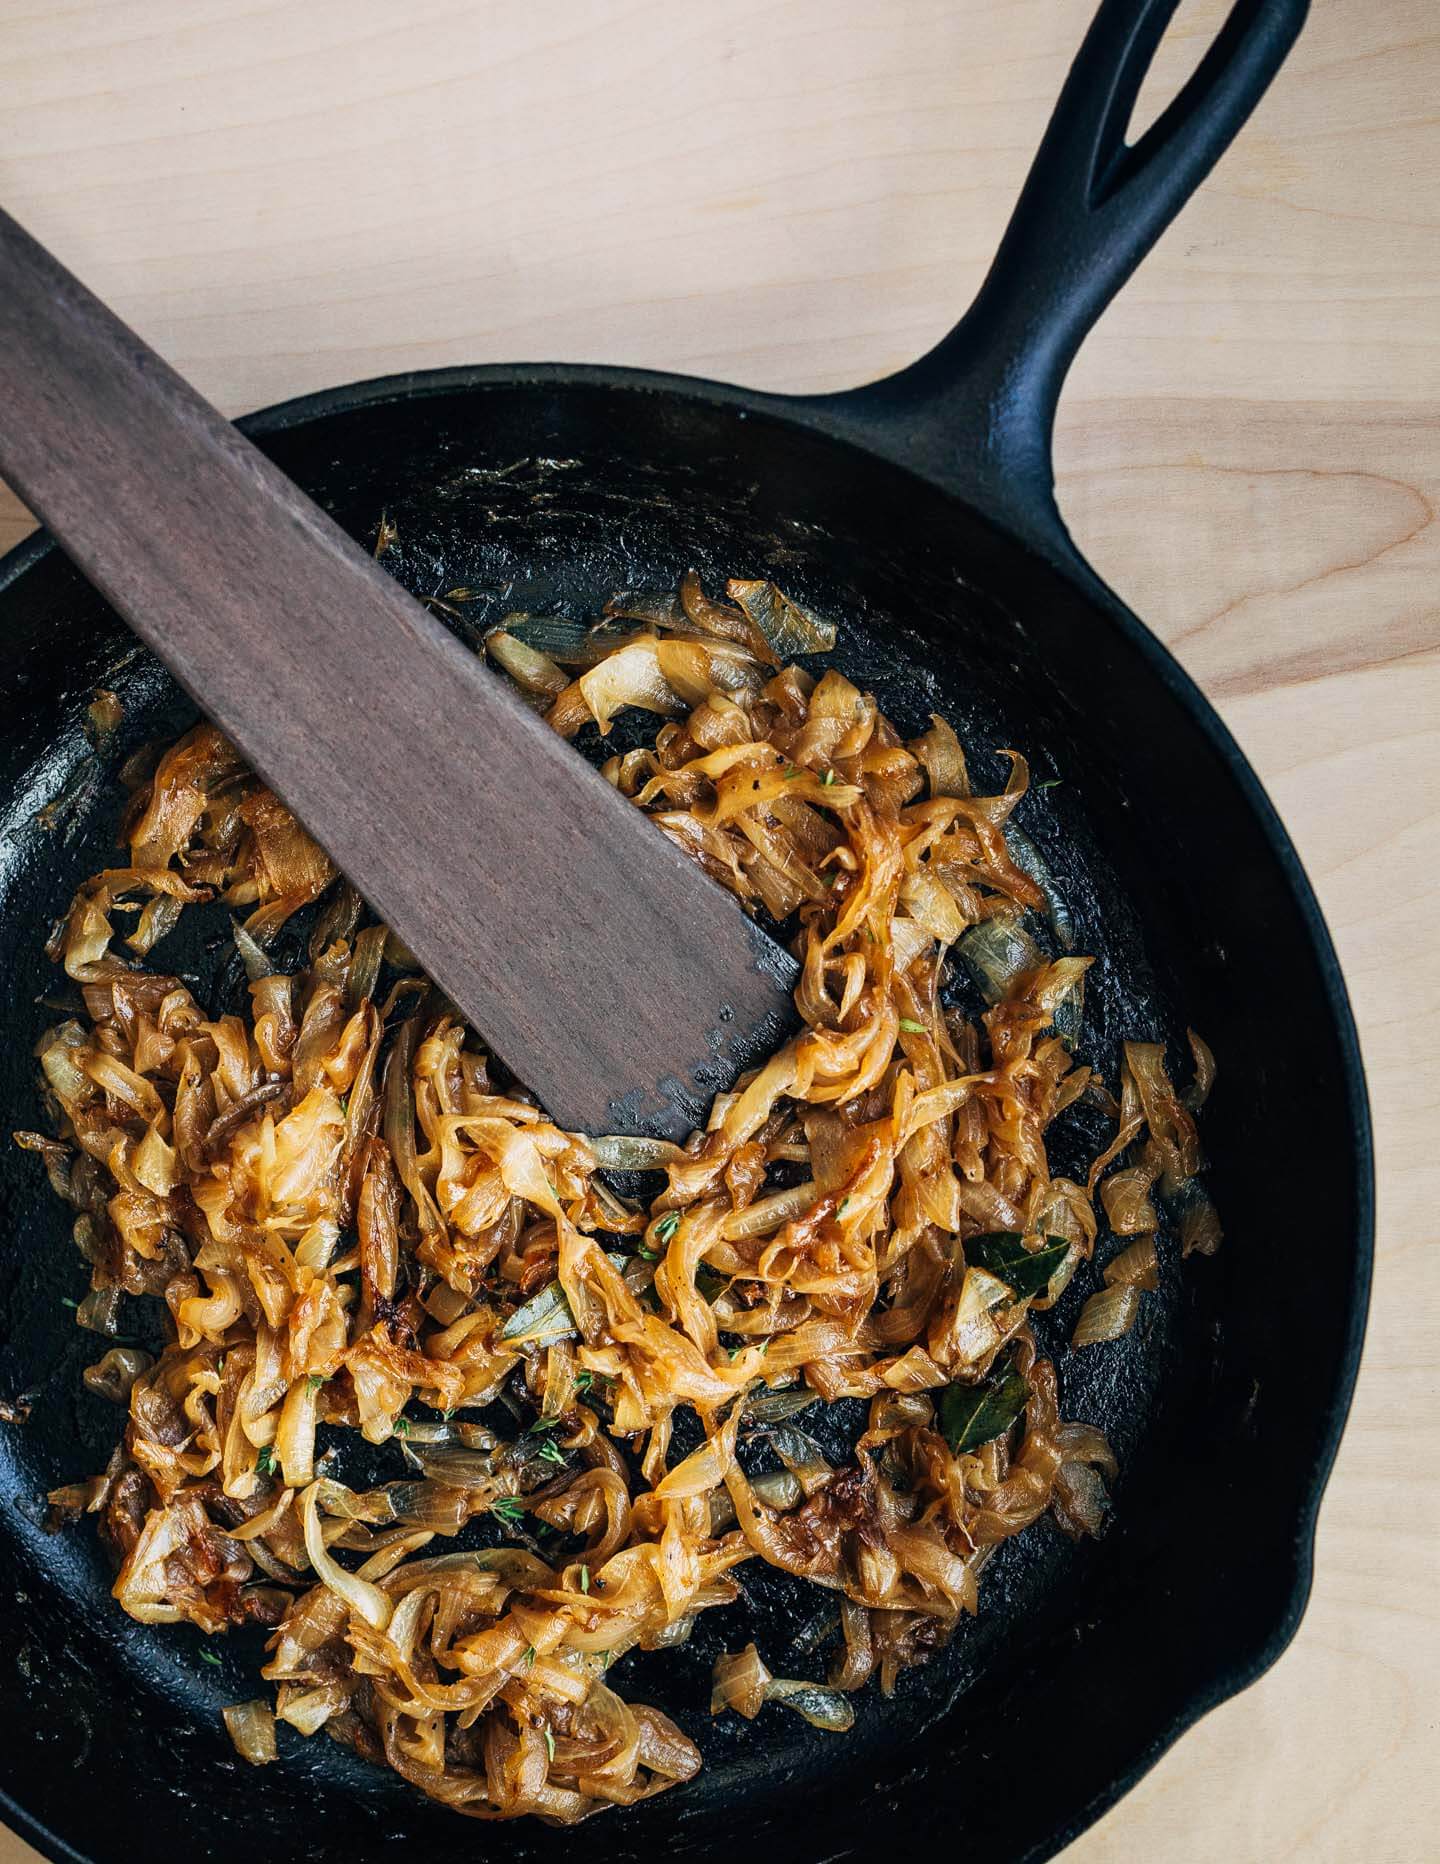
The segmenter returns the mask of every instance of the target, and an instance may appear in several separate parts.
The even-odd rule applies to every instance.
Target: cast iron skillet
[[[992,273],[961,328],[912,369],[858,393],[798,401],[678,378],[599,368],[498,367],[398,377],[293,402],[243,423],[298,481],[361,535],[387,511],[399,527],[396,571],[421,594],[468,586],[468,631],[517,606],[587,612],[614,587],[668,585],[690,564],[707,576],[769,573],[843,622],[839,661],[910,732],[938,709],[957,721],[982,779],[1000,775],[999,746],[1021,745],[1047,788],[1026,800],[1023,823],[1058,863],[1083,950],[1097,953],[1082,1046],[1112,1077],[1117,1039],[1200,1028],[1223,1065],[1204,1128],[1227,1245],[1181,1270],[1166,1233],[1163,1290],[1127,1342],[1059,1359],[1066,1414],[1104,1423],[1123,1458],[1111,1532],[1078,1550],[1044,1524],[1003,1550],[986,1575],[981,1615],[887,1704],[867,1693],[850,1738],[822,1737],[774,1706],[753,1725],[708,1722],[703,1681],[715,1649],[755,1634],[779,1671],[805,1668],[786,1648],[808,1606],[766,1569],[752,1575],[750,1602],[709,1615],[684,1661],[635,1659],[635,1692],[668,1705],[706,1747],[707,1769],[693,1786],[567,1835],[527,1823],[479,1832],[321,1740],[284,1739],[282,1764],[257,1774],[236,1761],[218,1727],[221,1705],[257,1693],[255,1645],[231,1637],[213,1668],[191,1628],[142,1631],[108,1601],[109,1571],[88,1531],[46,1536],[38,1497],[102,1466],[118,1421],[78,1380],[97,1348],[61,1304],[83,1292],[84,1273],[33,1157],[0,1156],[7,1242],[0,1256],[0,1397],[30,1396],[29,1423],[2,1429],[0,1779],[9,1821],[53,1858],[107,1860],[127,1855],[367,1859],[402,1841],[436,1864],[487,1853],[517,1859],[733,1858],[750,1845],[808,1864],[935,1843],[993,1860],[1046,1858],[1114,1800],[1197,1716],[1259,1675],[1293,1635],[1308,1591],[1313,1523],[1356,1373],[1371,1260],[1371,1149],[1358,1048],[1335,956],[1298,860],[1257,780],[1196,687],[1076,553],[1052,500],[1049,435],[1062,375],[1083,333],[1241,126],[1302,24],[1305,0],[1242,0],[1178,101],[1133,148],[1122,140],[1132,103],[1175,0],[1106,0],[1073,70]],[[105,863],[116,820],[113,766],[133,743],[188,722],[188,703],[42,537],[0,567],[3,825],[0,870],[7,1115],[26,1127],[41,1122],[28,1054],[58,980],[40,953],[42,930],[80,878]],[[222,927],[211,923],[165,960],[223,998]],[[127,711],[120,744],[93,759],[80,727],[96,686],[118,690]],[[1058,1347],[1096,1277],[1092,1272],[1046,1326]],[[1076,1161],[1098,1135],[1071,1132]]]

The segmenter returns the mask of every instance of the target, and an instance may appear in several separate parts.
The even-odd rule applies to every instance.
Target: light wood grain
[[[0,199],[227,410],[398,367],[507,358],[602,359],[692,370],[779,388],[839,387],[904,362],[944,331],[980,277],[1090,8],[1083,0],[527,0],[118,0],[53,8],[0,0]],[[1321,0],[1291,63],[1249,129],[1086,346],[1065,397],[1058,444],[1061,501],[1083,546],[1211,692],[1271,789],[1322,894],[1356,1000],[1379,1130],[1382,1229],[1375,1304],[1359,1396],[1321,1522],[1315,1597],[1296,1645],[1262,1683],[1206,1719],[1068,1855],[1077,1864],[1423,1860],[1440,1844],[1440,1606],[1440,1236],[1440,526],[1439,17],[1431,0]],[[1218,0],[1190,0],[1162,52],[1150,105],[1189,68],[1224,10]],[[0,543],[26,529],[14,505],[0,508]],[[30,1855],[0,1836],[0,1864]]]

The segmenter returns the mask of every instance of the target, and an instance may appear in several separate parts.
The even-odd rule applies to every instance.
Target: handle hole
[[[1126,145],[1133,148],[1185,86],[1218,35],[1231,9],[1231,0],[1180,0],[1144,77],[1123,136]]]

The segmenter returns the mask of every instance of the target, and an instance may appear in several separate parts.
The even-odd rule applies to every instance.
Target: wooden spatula
[[[788,1020],[794,961],[279,471],[7,215],[0,211],[0,472],[29,503],[71,558],[243,752],[491,1045],[567,1128],[680,1135],[702,1121],[710,1097],[777,1042]]]

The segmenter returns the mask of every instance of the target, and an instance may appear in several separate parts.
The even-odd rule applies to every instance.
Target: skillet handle
[[[1240,130],[1277,72],[1305,21],[1309,0],[1238,0],[1196,71],[1163,113],[1133,146],[1124,140],[1133,105],[1178,0],[1102,0],[1062,92],[993,264],[968,314],[940,344],[900,373],[857,390],[811,400],[809,408],[829,430],[847,434],[934,478],[1033,542],[1074,562],[1077,555],[1054,503],[1051,443],[1057,405],[1066,372],[1084,336]]]

